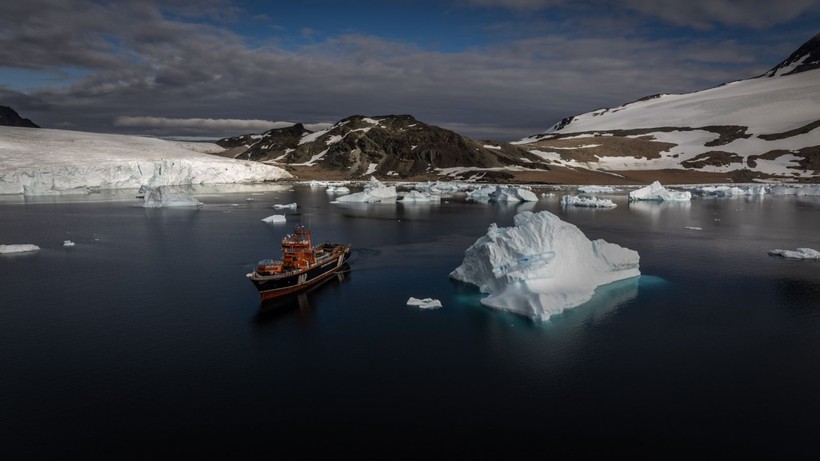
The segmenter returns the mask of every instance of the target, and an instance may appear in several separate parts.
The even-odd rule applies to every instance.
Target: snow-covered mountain
[[[820,33],[778,65],[760,76],[692,93],[655,95],[616,107],[602,109],[566,118],[546,131],[514,143],[557,165],[613,172],[644,170],[683,170],[722,173],[739,180],[763,179],[767,178],[815,180],[820,178]]]
[[[138,189],[142,186],[241,183],[257,183],[292,178],[290,174],[280,168],[262,163],[230,159],[211,154],[225,150],[213,143],[178,142],[137,136],[116,135],[59,130],[0,126],[0,194],[19,194],[34,195],[88,192],[109,189]]]

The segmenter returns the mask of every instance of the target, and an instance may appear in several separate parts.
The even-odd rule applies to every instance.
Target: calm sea
[[[437,204],[334,204],[324,189],[279,185],[229,192],[201,189],[195,196],[206,205],[197,209],[145,209],[132,195],[117,193],[76,197],[0,198],[0,244],[33,243],[42,248],[34,254],[0,255],[0,459],[185,459],[296,456],[396,458],[517,458],[529,453],[544,459],[624,454],[655,459],[743,458],[808,459],[817,455],[820,428],[820,262],[787,260],[767,255],[768,249],[820,248],[820,198],[790,197],[695,199],[686,204],[627,203],[625,193],[598,196],[615,200],[617,209],[560,208],[561,191],[533,203],[507,205],[474,203],[452,197]],[[483,307],[477,289],[451,281],[447,275],[461,263],[465,250],[493,223],[510,227],[515,213],[547,210],[578,226],[590,239],[601,238],[639,252],[642,277],[600,288],[592,301],[542,323]],[[352,243],[351,271],[289,301],[260,307],[257,292],[245,276],[259,259],[279,256],[278,242],[299,223],[310,226],[315,240]],[[409,297],[440,299],[442,309],[424,310],[405,305]],[[267,224],[260,219],[284,212],[286,224]],[[295,203],[296,210],[273,210],[272,205]]]

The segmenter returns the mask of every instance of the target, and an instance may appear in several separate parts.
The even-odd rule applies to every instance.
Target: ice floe
[[[594,197],[583,197],[568,195],[563,195],[561,202],[562,206],[592,207],[609,208],[613,208],[617,206],[611,199],[601,199]]]
[[[32,244],[14,244],[4,245],[0,244],[0,254],[5,254],[20,253],[31,252],[40,250],[39,246]]]
[[[263,222],[270,223],[279,223],[286,222],[286,216],[284,215],[275,214],[262,219]]]
[[[66,240],[63,242],[63,246],[66,247],[74,247],[75,245],[76,244],[72,241],[70,240]]]
[[[289,204],[276,204],[271,208],[278,209],[296,209],[297,207],[297,203],[291,203]]]
[[[395,202],[398,196],[398,194],[395,186],[387,186],[373,176],[365,186],[363,191],[342,196],[337,198],[335,202],[348,203],[363,203],[386,202]]]
[[[439,300],[431,298],[425,298],[421,299],[413,297],[410,297],[407,302],[407,305],[416,306],[422,309],[442,308],[442,304]]]
[[[774,256],[780,256],[789,259],[806,259],[815,260],[820,259],[820,251],[815,250],[811,248],[798,248],[794,250],[774,249],[768,251],[768,254]]]
[[[467,192],[468,199],[486,202],[519,202],[523,201],[530,202],[534,202],[538,201],[537,195],[530,190],[522,187],[502,186],[490,186],[483,187]]]
[[[690,191],[673,191],[666,188],[658,181],[655,181],[649,185],[630,192],[629,191],[628,197],[630,201],[687,201],[691,200],[692,195]]]
[[[414,202],[441,202],[441,196],[415,190],[411,190],[401,196],[401,202],[405,203]]]

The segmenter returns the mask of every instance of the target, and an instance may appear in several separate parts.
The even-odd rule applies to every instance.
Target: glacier
[[[175,186],[170,186],[148,187],[144,186],[140,188],[139,192],[143,194],[143,207],[148,208],[183,207],[199,207],[205,204],[193,197],[191,193],[183,187]]]
[[[462,264],[450,273],[450,278],[477,286],[482,293],[489,294],[480,301],[485,306],[526,316],[536,320],[545,320],[567,309],[575,307],[591,299],[597,287],[620,280],[640,276],[639,255],[636,251],[599,239],[590,241],[579,228],[546,211],[537,212],[525,211],[514,216],[514,227],[499,228],[495,223],[491,224],[486,233],[467,249]]]
[[[247,184],[267,182],[294,178],[281,168],[256,162],[230,159],[202,152],[215,152],[221,149],[214,144],[200,143],[194,149],[191,144],[137,136],[91,133],[63,130],[22,128],[0,126],[0,194],[42,195],[84,193],[110,189],[137,189],[143,186],[153,187],[174,185]]]

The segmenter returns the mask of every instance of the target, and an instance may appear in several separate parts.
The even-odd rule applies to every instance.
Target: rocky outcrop
[[[299,124],[286,128],[268,131],[260,135],[248,135],[220,140],[218,144],[226,148],[247,145],[247,149],[237,154],[236,158],[275,162],[279,166],[298,166],[342,172],[351,178],[367,174],[382,178],[400,179],[428,174],[438,174],[447,169],[499,169],[511,166],[532,169],[550,169],[541,159],[524,149],[508,143],[490,142],[479,142],[442,128],[426,124],[409,115],[364,116],[354,115],[341,120],[326,130],[312,133]]]
[[[0,126],[26,127],[33,128],[41,128],[28,118],[22,118],[13,108],[6,106],[0,106]]]

